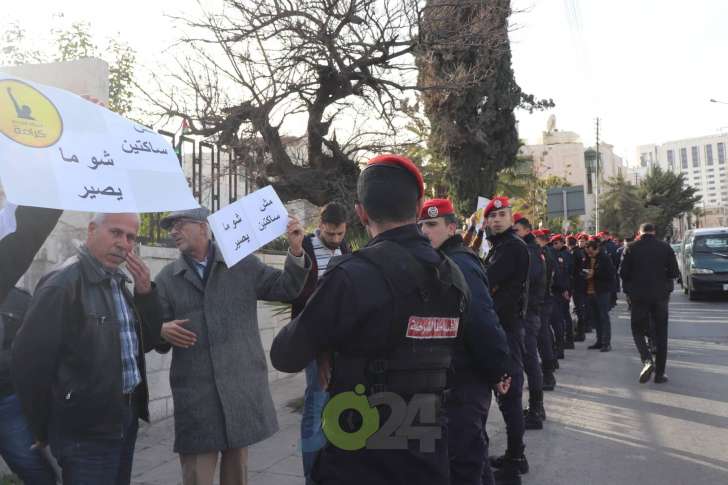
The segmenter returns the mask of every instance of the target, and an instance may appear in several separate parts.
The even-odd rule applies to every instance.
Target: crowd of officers
[[[519,484],[529,470],[524,441],[525,430],[541,430],[545,419],[544,392],[556,388],[555,372],[565,352],[596,329],[596,339],[589,349],[611,351],[609,311],[616,304],[618,251],[606,232],[595,236],[581,234],[565,236],[534,229],[528,219],[513,211],[508,197],[494,197],[483,210],[483,225],[479,230],[473,222],[462,231],[451,201],[443,199],[424,200],[424,187],[419,170],[405,157],[386,155],[371,160],[359,178],[357,214],[372,238],[364,248],[331,261],[304,309],[276,336],[271,349],[271,361],[278,370],[297,373],[324,356],[331,373],[323,386],[332,398],[364,384],[368,396],[377,401],[381,393],[394,393],[413,403],[419,395],[436,395],[437,408],[431,412],[408,413],[407,424],[439,423],[448,440],[438,440],[432,449],[425,449],[422,440],[399,429],[389,431],[405,438],[400,447],[369,443],[353,452],[327,442],[318,452],[307,478],[309,483],[349,483],[506,484]],[[506,424],[508,446],[501,455],[489,456],[486,423],[493,395]],[[334,427],[337,432],[355,434],[363,429],[362,417],[343,409]],[[477,255],[485,237],[489,248],[484,259]],[[528,407],[523,406],[524,379],[528,380]],[[383,411],[382,423],[392,416]],[[577,320],[571,317],[572,300]]]

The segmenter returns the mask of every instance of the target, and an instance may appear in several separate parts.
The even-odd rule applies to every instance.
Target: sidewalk
[[[569,351],[557,374],[558,385],[555,392],[546,393],[545,404],[548,417],[543,431],[527,431],[526,452],[532,471],[523,477],[523,484],[554,485],[577,485],[588,483],[595,485],[632,484],[648,485],[705,484],[728,483],[728,359],[728,345],[705,341],[671,339],[668,365],[669,383],[659,386],[652,383],[641,385],[636,381],[640,365],[629,330],[629,321],[621,301],[620,306],[612,313],[613,351],[607,354],[585,349],[594,339],[594,333],[587,335],[587,342],[577,344],[577,349]],[[287,408],[287,402],[303,395],[304,376],[300,374],[276,381],[272,386],[281,430],[274,437],[250,448],[250,485],[304,485],[298,441],[300,415]],[[171,485],[180,483],[180,469],[177,457],[171,452],[173,436],[172,421],[168,419],[140,431],[134,466],[133,483],[137,485]],[[488,426],[492,454],[503,453],[505,445],[505,433],[502,418],[494,402],[491,408]]]

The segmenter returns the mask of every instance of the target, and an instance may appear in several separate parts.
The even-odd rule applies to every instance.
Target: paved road
[[[561,364],[556,391],[546,395],[547,422],[544,431],[527,431],[527,454],[532,471],[522,478],[525,485],[681,485],[728,484],[728,298],[690,303],[682,293],[676,293],[671,304],[670,340],[667,372],[671,381],[666,385],[638,384],[637,377],[641,366],[629,330],[629,318],[623,301],[612,314],[614,351],[604,354],[586,349],[594,337],[590,334],[586,343],[579,343]],[[300,416],[287,408],[286,403],[303,394],[304,377],[300,374],[275,382],[272,387],[281,429],[274,437],[252,447],[250,454],[250,485],[303,485],[298,439]],[[133,484],[138,485],[167,485],[180,483],[179,461],[172,451],[172,432],[171,419],[142,429],[135,456]],[[488,424],[493,454],[502,452],[505,445],[504,425],[495,405]]]
[[[612,314],[614,351],[607,354],[586,350],[586,344],[577,344],[577,349],[568,353],[557,376],[559,382],[556,391],[547,395],[546,409],[549,419],[544,431],[527,431],[527,452],[532,470],[523,480],[524,484],[554,485],[577,484],[609,485],[618,484],[663,485],[728,484],[728,344],[728,299],[723,298],[700,302],[691,302],[680,292],[674,295],[670,307],[670,335],[667,371],[671,381],[663,385],[637,383],[637,377],[641,366],[629,331],[629,316],[622,301]],[[496,447],[503,438],[501,431],[496,438]],[[491,421],[500,421],[497,411]]]

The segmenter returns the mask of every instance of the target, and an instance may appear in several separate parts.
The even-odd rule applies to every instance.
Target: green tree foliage
[[[673,219],[680,217],[686,213],[693,211],[697,203],[701,200],[701,196],[696,195],[698,189],[688,186],[683,174],[676,174],[672,172],[662,170],[659,166],[654,166],[639,186],[639,193],[647,211],[646,216],[656,225],[658,237],[668,237],[672,235],[672,223]]]
[[[632,237],[642,222],[644,222],[648,212],[637,186],[630,184],[621,174],[605,182],[605,190],[600,199],[600,225],[621,238]]]
[[[419,72],[419,85],[427,88],[423,94],[425,109],[432,128],[429,144],[448,164],[447,178],[451,195],[461,213],[467,213],[475,207],[478,195],[492,196],[496,189],[497,172],[515,163],[519,144],[514,109],[525,104],[531,109],[554,105],[551,101],[537,101],[523,93],[514,78],[508,34],[508,20],[511,13],[510,0],[462,0],[455,2],[448,0],[428,0],[423,13],[419,47],[415,54]]]
[[[43,44],[36,39],[29,38],[26,31],[17,24],[11,23],[0,35],[2,46],[0,50],[0,65],[13,65],[73,60],[88,57],[97,57],[109,63],[109,97],[108,108],[122,115],[127,115],[131,112],[134,95],[133,87],[136,62],[136,52],[127,44],[115,39],[109,39],[103,49],[98,47],[92,36],[89,23],[83,22],[75,22],[65,29],[53,29],[52,33],[54,45],[44,50],[40,50],[35,46]]]

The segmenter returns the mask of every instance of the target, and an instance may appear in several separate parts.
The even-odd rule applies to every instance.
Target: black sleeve
[[[459,266],[471,291],[471,299],[467,315],[464,337],[465,346],[475,366],[489,383],[496,383],[508,371],[507,366],[509,355],[508,342],[505,333],[498,320],[490,293],[483,274],[474,267],[463,261],[461,256],[452,258]]]
[[[489,264],[487,268],[487,276],[491,286],[494,289],[511,280],[518,277],[516,273],[519,266],[517,258],[516,245],[506,245],[501,248],[504,254],[499,255],[497,259]],[[526,256],[526,260],[528,260],[528,252],[524,249]],[[526,262],[526,269],[528,266],[528,262]]]
[[[143,333],[144,353],[149,352],[161,344],[164,343],[161,338],[162,314],[162,309],[156,285],[152,282],[152,291],[148,294],[144,295],[134,294],[134,303],[141,319],[141,328]]]
[[[17,228],[15,232],[8,235],[0,241],[0,301],[4,300],[10,290],[27,270],[36,254],[55,226],[62,213],[61,210],[22,206],[18,206],[15,213]]]
[[[632,253],[629,247],[625,248],[620,266],[619,272],[622,279],[627,282],[631,281],[632,263]]]
[[[343,336],[347,335],[347,330],[353,328],[360,310],[355,288],[345,271],[337,268],[332,271],[328,271],[319,281],[317,288],[301,313],[281,330],[274,339],[270,351],[272,365],[279,371],[292,373],[301,371],[321,352],[334,348]]]
[[[48,286],[38,289],[32,300],[21,327],[16,336],[12,349],[12,359],[13,379],[16,392],[35,439],[47,442],[47,429],[50,411],[52,384],[57,372],[57,361],[59,357],[64,331],[64,322],[70,321],[73,317],[72,307],[73,303],[70,289],[58,286]]]

